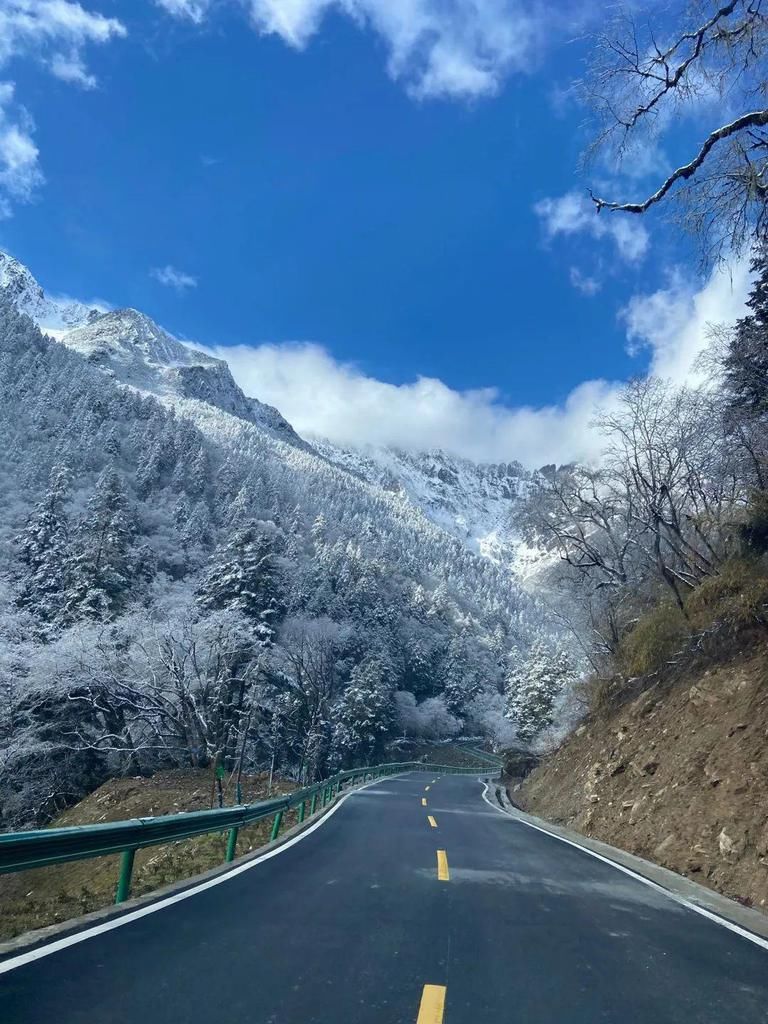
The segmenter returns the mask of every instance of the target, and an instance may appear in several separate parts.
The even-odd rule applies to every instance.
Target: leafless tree
[[[243,744],[243,732],[253,724],[254,702],[258,700],[263,651],[248,622],[234,612],[218,612],[198,622],[187,615],[133,635],[113,636],[107,628],[87,637],[81,655],[71,665],[79,684],[68,691],[68,699],[80,706],[88,719],[96,715],[103,724],[96,739],[83,733],[71,738],[79,749],[90,747],[125,758],[127,770],[137,770],[144,755],[152,765],[159,759],[206,768],[215,752],[221,752],[225,762],[233,765]]]
[[[561,555],[558,582],[569,591],[569,607],[578,605],[598,657],[615,651],[623,634],[643,607],[656,600],[660,586],[669,589],[682,610],[687,593],[719,571],[723,561],[733,550],[734,525],[747,500],[749,489],[744,471],[745,455],[726,428],[721,395],[710,389],[679,389],[654,378],[630,382],[619,396],[615,408],[597,421],[606,443],[597,469],[572,465],[541,477],[538,488],[529,497],[525,515],[528,535]]]
[[[627,514],[636,525],[641,550],[662,581],[669,586],[681,607],[683,594],[707,577],[716,574],[725,555],[734,508],[744,500],[743,484],[709,394],[704,390],[678,389],[657,379],[648,378],[631,382],[622,393],[618,409],[602,417],[599,423],[607,441],[605,468],[612,480],[620,481],[628,500]]]
[[[279,695],[279,705],[287,740],[293,748],[300,779],[312,782],[322,768],[330,736],[329,721],[331,704],[339,689],[343,666],[340,660],[345,638],[345,630],[328,618],[308,619],[302,615],[287,618],[280,632],[280,643],[274,653],[272,672]]]
[[[596,119],[596,136],[587,156],[606,150],[618,160],[633,159],[655,139],[675,130],[682,116],[712,108],[725,117],[711,127],[690,159],[669,173],[651,194],[637,202],[591,194],[597,212],[642,214],[658,204],[674,200],[684,224],[701,238],[705,261],[722,258],[727,251],[739,251],[768,232],[768,109],[765,102],[768,85],[768,9],[764,0],[682,0],[670,19],[660,7],[658,25],[624,8],[607,31],[598,37],[593,62],[583,87]]]

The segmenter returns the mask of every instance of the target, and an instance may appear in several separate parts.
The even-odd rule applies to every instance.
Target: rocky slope
[[[665,690],[658,686],[610,714],[585,721],[553,755],[520,784],[511,787],[511,798],[524,809],[661,864],[744,903],[768,912],[768,649],[764,646],[745,658],[683,678]]]

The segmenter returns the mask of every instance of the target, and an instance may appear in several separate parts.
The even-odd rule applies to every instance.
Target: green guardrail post
[[[283,811],[278,811],[275,816],[271,833],[271,841],[276,840],[279,834],[282,818]]]
[[[310,815],[314,815],[316,811],[318,792],[319,791],[315,790],[312,795],[310,809]]]
[[[298,810],[298,814],[297,818],[299,825],[304,821],[305,813],[305,801],[302,801],[299,805]]]
[[[225,859],[226,862],[230,862],[234,860],[239,829],[235,827],[229,830]]]
[[[120,904],[129,898],[130,892],[135,853],[135,848],[131,848],[123,851],[121,857],[120,870],[115,900],[115,904]]]

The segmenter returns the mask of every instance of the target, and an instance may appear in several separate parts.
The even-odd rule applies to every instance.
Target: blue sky
[[[357,378],[401,387],[399,405],[382,404],[378,416],[399,418],[403,401],[430,401],[413,383],[421,376],[441,382],[452,395],[493,388],[468,402],[505,413],[523,406],[561,406],[583,382],[622,379],[660,358],[659,324],[648,324],[648,310],[664,308],[667,319],[694,315],[697,296],[723,284],[698,281],[688,244],[659,220],[597,219],[584,201],[586,179],[577,173],[584,114],[567,90],[589,52],[585,34],[605,4],[558,5],[559,24],[547,8],[486,0],[252,0],[249,16],[241,0],[90,0],[81,7],[66,0],[0,0],[0,36],[7,29],[0,79],[15,86],[0,108],[0,182],[8,215],[0,224],[0,243],[25,262],[49,291],[141,308],[177,335],[231,351],[235,371],[253,394],[275,402],[309,432],[357,434],[370,394],[344,391]],[[641,198],[702,130],[689,122],[648,161],[647,175],[632,160],[631,177],[595,168],[590,179]],[[515,434],[484,449],[482,425],[474,424],[479,440],[465,455],[516,458]],[[343,385],[315,425],[306,406],[335,373]],[[9,126],[38,151],[7,155]],[[334,424],[351,402],[360,408],[355,423]],[[440,443],[440,418],[418,443]],[[375,428],[370,440],[405,440]],[[533,456],[546,455],[546,436]]]

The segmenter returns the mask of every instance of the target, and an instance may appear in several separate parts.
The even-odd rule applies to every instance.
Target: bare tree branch
[[[664,182],[658,190],[641,203],[624,203],[609,201],[594,195],[593,190],[589,189],[590,196],[599,214],[604,209],[641,214],[664,198],[677,181],[690,179],[703,164],[712,148],[719,142],[734,135],[748,127],[768,125],[768,109],[750,112],[719,128],[710,134],[695,157],[688,163],[676,169]],[[754,187],[762,192],[768,191],[768,186],[756,181]],[[767,145],[764,141],[760,144],[765,147]]]

